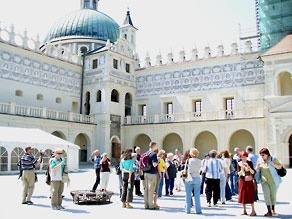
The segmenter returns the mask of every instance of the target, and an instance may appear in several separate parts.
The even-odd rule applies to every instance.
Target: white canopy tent
[[[25,147],[30,146],[39,150],[45,151],[45,150],[49,149],[53,150],[57,148],[63,149],[67,155],[67,166],[70,171],[75,171],[79,169],[79,151],[80,147],[70,142],[55,136],[39,129],[31,128],[26,128],[8,127],[0,126],[0,147],[4,147],[7,151],[9,156],[14,148],[19,147],[25,149]],[[10,155],[7,159],[9,160]]]

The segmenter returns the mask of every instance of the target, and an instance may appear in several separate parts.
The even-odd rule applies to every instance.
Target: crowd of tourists
[[[253,147],[248,146],[242,151],[238,148],[234,148],[234,155],[227,150],[220,152],[214,150],[208,151],[201,160],[199,150],[195,147],[187,150],[182,154],[179,148],[175,149],[174,153],[159,149],[155,141],[151,141],[149,145],[149,150],[141,154],[141,147],[129,148],[122,151],[119,163],[116,167],[116,173],[119,179],[119,183],[120,199],[122,208],[134,208],[133,204],[134,194],[144,198],[144,209],[157,210],[161,209],[158,203],[160,198],[164,196],[174,196],[180,192],[184,186],[185,196],[185,213],[190,214],[193,206],[196,214],[202,214],[201,200],[201,196],[205,194],[207,207],[219,207],[219,205],[226,205],[226,201],[232,201],[232,197],[237,197],[238,203],[242,205],[242,215],[256,216],[256,208],[254,203],[259,200],[258,195],[258,184],[262,186],[265,201],[267,208],[267,213],[263,216],[272,216],[277,214],[275,208],[277,190],[282,180],[277,171],[283,167],[279,159],[271,155],[268,148],[262,148],[259,152],[259,156],[253,152]],[[68,171],[65,159],[63,158],[61,149],[55,149],[49,162],[47,174],[50,176],[49,182],[51,190],[51,206],[53,210],[63,210],[62,201],[62,195],[64,188],[63,174]],[[27,146],[25,154],[21,158],[19,164],[22,170],[21,178],[23,185],[22,204],[34,204],[31,200],[36,179],[34,173],[35,166],[42,162],[42,154],[38,160],[31,154],[32,148]],[[93,163],[96,177],[90,192],[100,191],[106,193],[111,171],[111,162],[106,153],[100,154],[99,150],[94,150],[89,160]],[[247,205],[251,205],[251,212],[247,213]],[[148,167],[146,169],[145,160],[147,156]]]

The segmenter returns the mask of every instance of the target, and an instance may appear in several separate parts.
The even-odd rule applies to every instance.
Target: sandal
[[[122,208],[126,208],[126,204],[124,202],[122,205]]]
[[[243,212],[243,213],[240,214],[242,215],[247,215],[247,212]]]
[[[133,206],[129,205],[127,205],[126,208],[133,208]]]
[[[255,213],[252,213],[248,216],[254,216],[258,215],[254,212]]]

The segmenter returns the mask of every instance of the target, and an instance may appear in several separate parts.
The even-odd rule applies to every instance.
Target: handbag
[[[184,182],[189,182],[193,180],[192,177],[189,172],[187,168],[186,170],[188,162],[188,161],[187,159],[185,166],[184,165],[184,170],[182,172],[185,174],[182,174],[182,178],[186,181]]]
[[[277,169],[275,168],[277,172],[277,174],[281,177],[287,176],[286,175],[287,171],[282,165],[282,168],[281,169]]]
[[[65,183],[69,183],[70,181],[69,177],[68,172],[63,172],[62,178],[62,182]]]
[[[252,175],[248,175],[244,177],[244,180],[247,181],[252,181],[253,180],[253,176]]]
[[[286,175],[287,171],[284,167],[283,165],[281,169],[279,169],[275,168],[275,169],[277,172],[277,173],[280,177],[284,177]],[[274,161],[274,159],[275,158],[271,157],[271,161]]]

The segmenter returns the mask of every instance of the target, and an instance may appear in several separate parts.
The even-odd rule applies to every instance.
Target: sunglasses
[[[55,153],[58,154],[64,154],[62,153]]]
[[[265,156],[265,154],[261,154],[261,156]]]

